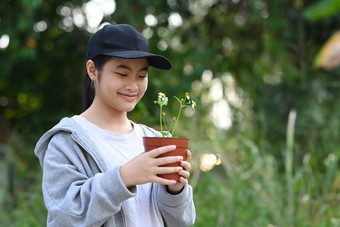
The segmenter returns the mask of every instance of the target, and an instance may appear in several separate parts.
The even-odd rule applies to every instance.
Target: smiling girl
[[[144,152],[142,137],[147,136],[161,136],[161,133],[144,125],[135,123],[128,119],[127,113],[133,110],[146,92],[148,83],[148,66],[169,70],[173,66],[165,57],[150,53],[146,39],[134,28],[129,25],[119,25],[108,25],[97,31],[88,44],[84,96],[85,111],[70,118],[63,118],[60,122],[41,137],[36,146],[35,152],[43,169],[43,194],[48,213],[47,226],[176,226],[192,226],[195,220],[195,209],[193,201],[192,189],[187,180],[190,175],[190,163],[177,156],[157,158],[159,155],[175,149],[173,145],[155,149],[149,152]],[[165,179],[156,175],[176,172],[181,175],[180,182]],[[180,162],[182,167],[161,167],[163,164]],[[188,161],[192,154],[187,150]]]

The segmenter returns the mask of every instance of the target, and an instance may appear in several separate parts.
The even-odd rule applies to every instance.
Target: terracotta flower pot
[[[183,156],[183,160],[186,161],[187,157],[186,152],[189,146],[190,139],[183,138],[161,137],[143,137],[143,141],[145,150],[146,152],[154,149],[160,147],[170,145],[176,145],[176,149],[172,151],[166,153],[159,156],[157,157],[176,156]],[[169,174],[159,174],[159,176],[166,179],[175,180],[179,183],[180,175],[176,173],[171,173]],[[163,165],[164,166],[169,167],[180,166],[179,162],[175,163],[174,163]]]

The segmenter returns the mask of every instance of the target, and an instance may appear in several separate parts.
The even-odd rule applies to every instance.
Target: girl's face
[[[96,93],[94,101],[99,102],[103,108],[107,108],[111,111],[122,112],[127,112],[132,111],[138,102],[143,96],[147,89],[148,81],[148,62],[147,58],[132,59],[112,58],[106,62],[99,73],[96,82],[95,89]]]

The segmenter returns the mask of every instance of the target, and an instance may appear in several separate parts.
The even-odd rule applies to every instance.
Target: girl
[[[195,218],[192,190],[187,181],[191,167],[190,163],[177,156],[157,158],[160,154],[173,150],[176,146],[165,146],[145,153],[142,138],[146,136],[162,136],[159,132],[144,125],[134,123],[127,118],[127,112],[132,111],[147,90],[148,78],[148,67],[151,66],[162,69],[169,69],[173,66],[165,57],[150,53],[146,39],[133,26],[121,24],[122,25],[108,25],[97,31],[90,40],[88,45],[86,66],[87,72],[85,83],[85,111],[79,115],[64,119],[42,136],[36,145],[35,152],[43,169],[43,193],[45,204],[48,210],[47,226],[175,226],[179,227],[193,225]],[[171,173],[177,172],[181,175],[180,182],[159,178],[157,174]],[[181,167],[160,167],[161,165],[176,162],[181,162]],[[187,151],[188,160],[192,154]]]

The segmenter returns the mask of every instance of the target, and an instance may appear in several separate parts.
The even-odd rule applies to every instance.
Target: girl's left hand
[[[190,175],[191,166],[189,162],[191,158],[191,153],[188,149],[187,152],[187,160],[185,161],[181,161],[180,165],[183,167],[183,170],[180,170],[178,173],[180,176],[181,174],[180,181],[173,185],[167,185],[167,189],[170,194],[179,194],[182,190],[184,186],[184,185],[188,183],[188,179]]]

